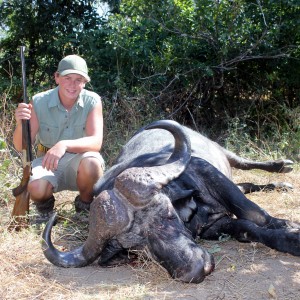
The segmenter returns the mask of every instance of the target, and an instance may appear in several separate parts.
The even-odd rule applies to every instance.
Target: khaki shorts
[[[30,182],[34,180],[41,179],[47,180],[53,187],[53,192],[59,192],[65,190],[76,191],[78,190],[76,182],[77,176],[77,171],[80,163],[83,158],[94,157],[98,159],[101,163],[104,172],[105,164],[103,158],[99,152],[88,152],[77,154],[67,152],[59,161],[57,170],[53,171],[49,171],[42,167],[43,156],[37,158],[32,161],[32,174],[30,178]]]

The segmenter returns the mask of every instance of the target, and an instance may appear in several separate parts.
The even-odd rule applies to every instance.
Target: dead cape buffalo
[[[69,252],[60,252],[54,246],[51,240],[51,230],[55,220],[55,215],[50,219],[43,233],[43,250],[47,259],[55,265],[65,267],[83,267],[98,259],[101,266],[116,258],[125,249],[147,249],[154,259],[162,265],[173,278],[185,282],[199,283],[214,270],[213,256],[195,242],[194,238],[216,239],[222,234],[228,234],[240,241],[254,241],[262,243],[277,250],[300,256],[300,225],[289,221],[272,217],[257,205],[246,198],[244,194],[231,180],[231,167],[246,169],[257,168],[272,172],[290,172],[292,161],[286,160],[255,162],[243,159],[201,135],[173,121],[164,120],[153,123],[135,134],[123,148],[116,162],[95,185],[95,197],[90,209],[88,238],[82,246]]]

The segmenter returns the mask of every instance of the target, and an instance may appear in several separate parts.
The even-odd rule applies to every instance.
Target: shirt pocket
[[[58,126],[53,126],[48,124],[42,123],[40,123],[39,136],[40,141],[43,145],[47,147],[51,147],[56,144],[59,139],[60,134],[60,130]]]
[[[73,126],[73,139],[76,139],[81,138],[86,136],[85,125],[86,124],[78,125],[78,124]]]

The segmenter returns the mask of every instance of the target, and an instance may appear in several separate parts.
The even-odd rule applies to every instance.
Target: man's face
[[[76,101],[80,93],[85,86],[86,80],[84,77],[78,74],[69,74],[64,76],[60,76],[57,72],[55,75],[55,80],[56,82],[59,86],[59,94],[61,101]]]

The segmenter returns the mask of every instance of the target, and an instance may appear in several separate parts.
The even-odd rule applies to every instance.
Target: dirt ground
[[[40,232],[31,228],[18,233],[7,231],[7,225],[11,204],[7,206],[1,205],[0,260],[0,299],[86,299],[182,299],[186,300],[193,299],[283,299],[296,300],[300,299],[300,258],[278,252],[257,243],[243,244],[231,239],[219,241],[200,241],[200,244],[214,254],[216,265],[215,271],[199,284],[185,284],[172,280],[164,270],[156,264],[148,260],[140,259],[136,264],[109,268],[100,268],[96,262],[87,267],[65,269],[54,266],[45,259],[42,253]],[[247,197],[265,208],[271,215],[300,222],[300,175],[299,168],[288,174],[270,174],[258,171],[234,171],[234,182],[251,181],[257,183],[269,183],[275,181],[284,181],[292,183],[295,188],[291,191],[257,192]],[[84,231],[74,227],[72,233],[62,230],[55,233],[53,239],[58,242],[75,238],[79,244],[84,241]],[[72,223],[66,223],[65,227],[72,227]],[[66,195],[60,195],[64,199]]]

